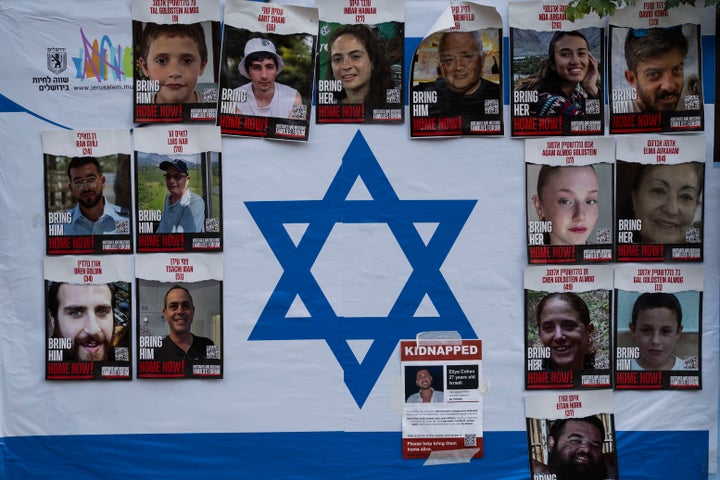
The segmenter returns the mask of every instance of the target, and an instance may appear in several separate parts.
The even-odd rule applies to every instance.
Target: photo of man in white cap
[[[275,46],[271,41],[261,38],[253,38],[247,41],[244,50],[244,56],[240,62],[238,67],[240,74],[252,81],[235,89],[236,97],[240,99],[236,104],[236,113],[246,115],[286,118],[305,119],[305,108],[293,108],[302,105],[302,98],[299,92],[293,88],[275,81],[276,77],[285,68],[282,58],[277,54]]]

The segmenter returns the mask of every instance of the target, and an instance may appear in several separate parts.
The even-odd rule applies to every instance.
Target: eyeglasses
[[[450,67],[458,63],[466,65],[473,61],[478,55],[474,53],[461,53],[463,54],[456,55],[444,54],[439,56],[440,63],[445,67]]]
[[[85,187],[90,188],[96,188],[98,181],[98,177],[92,176],[94,177],[89,177],[83,180],[80,179],[72,181],[72,188],[75,190],[83,190]]]
[[[171,179],[177,182],[186,177],[188,175],[182,174],[165,174],[163,175],[166,180],[171,180]]]

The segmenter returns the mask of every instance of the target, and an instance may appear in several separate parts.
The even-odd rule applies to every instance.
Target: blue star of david
[[[344,382],[358,405],[362,407],[400,339],[414,339],[419,331],[456,330],[465,338],[478,338],[440,271],[441,266],[475,205],[476,200],[399,200],[362,134],[358,131],[343,157],[342,164],[322,200],[246,202],[246,206],[284,270],[248,340],[325,340],[344,371]],[[335,223],[386,223],[413,269],[387,317],[343,317],[336,314],[310,271]],[[361,363],[357,360],[346,341],[360,339],[373,341]],[[347,196],[358,178],[362,179],[372,200],[348,200]],[[296,247],[284,227],[286,223],[309,224]],[[433,317],[419,317],[414,315],[426,294],[439,314]],[[431,222],[439,224],[426,245],[413,223]],[[296,296],[302,300],[310,316],[301,318],[286,316]]]

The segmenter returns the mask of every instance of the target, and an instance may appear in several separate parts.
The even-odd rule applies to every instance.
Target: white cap
[[[245,60],[249,54],[260,52],[265,52],[274,56],[277,62],[277,73],[280,73],[284,67],[284,64],[281,57],[276,52],[276,48],[272,42],[263,38],[252,38],[245,44],[244,55],[239,64],[239,71],[245,78],[250,78],[245,65]]]

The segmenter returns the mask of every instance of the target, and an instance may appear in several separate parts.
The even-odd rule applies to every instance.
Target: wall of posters
[[[4,3],[0,23],[4,69],[0,88],[1,184],[0,255],[2,312],[0,342],[0,477],[65,479],[202,477],[237,478],[239,472],[250,478],[462,478],[526,480],[530,475],[526,395],[535,394],[571,395],[572,390],[527,392],[523,273],[527,263],[527,187],[524,142],[505,136],[410,140],[410,123],[312,124],[309,140],[290,143],[222,135],[222,253],[184,252],[161,253],[181,260],[161,264],[174,275],[187,255],[222,255],[222,286],[186,281],[195,309],[192,334],[212,340],[204,354],[219,352],[222,378],[164,379],[138,377],[138,362],[151,360],[168,334],[164,296],[179,279],[149,279],[137,275],[155,253],[136,252],[124,254],[87,253],[92,262],[117,257],[131,261],[131,277],[101,283],[130,282],[130,381],[45,380],[48,363],[47,271],[47,226],[42,131],[131,130],[131,138],[150,127],[134,123],[132,3],[113,0],[52,2],[29,0]],[[594,412],[614,415],[618,476],[625,478],[707,478],[716,475],[720,281],[720,234],[714,214],[720,207],[720,180],[717,169],[705,168],[703,254],[701,321],[682,323],[684,339],[698,338],[697,352],[675,351],[675,358],[697,357],[702,369],[683,376],[700,376],[702,388],[693,390],[613,390],[613,409]],[[425,459],[402,459],[402,410],[406,392],[400,361],[400,340],[414,340],[419,332],[456,331],[465,340],[482,340],[482,373],[490,388],[481,391],[483,457],[430,466]],[[405,0],[402,63],[407,76],[414,51],[449,4],[435,0]],[[713,116],[705,115],[705,133],[690,132],[705,144],[704,162],[712,148]],[[503,44],[510,44],[508,2],[488,2],[503,18]],[[131,189],[131,232],[139,220]],[[215,373],[214,364],[203,360],[197,374]],[[705,47],[714,32],[703,24],[701,41]],[[713,51],[702,48],[703,65],[713,64]],[[222,299],[222,311],[210,310],[210,297]],[[712,106],[714,89],[703,88],[703,100]],[[130,156],[130,186],[135,186],[135,165]],[[141,280],[159,283],[138,290]],[[560,268],[589,268],[595,265],[566,265]]]

